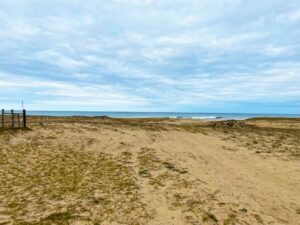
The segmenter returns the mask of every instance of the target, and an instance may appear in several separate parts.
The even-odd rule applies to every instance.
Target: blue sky
[[[25,101],[26,108],[32,110],[79,110],[112,111],[177,111],[200,112],[300,113],[300,0],[294,0],[140,0],[112,0],[108,1],[90,0],[81,1],[77,0],[0,0],[0,108],[20,108],[21,98]]]

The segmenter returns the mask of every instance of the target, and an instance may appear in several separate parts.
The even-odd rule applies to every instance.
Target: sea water
[[[277,117],[296,118],[300,118],[300,114],[258,114],[236,113],[196,113],[174,112],[121,112],[89,111],[27,111],[28,116],[29,115],[54,116],[86,116],[90,117],[101,116],[107,116],[115,118],[174,118],[197,119],[245,119],[259,117]]]

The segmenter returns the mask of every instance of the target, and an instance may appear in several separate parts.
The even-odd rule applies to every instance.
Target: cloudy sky
[[[25,100],[26,108],[33,110],[85,110],[108,111],[175,111],[198,112],[235,112],[300,113],[300,0],[294,0],[111,0],[107,1],[91,0],[0,0],[0,108],[20,108],[21,99]]]

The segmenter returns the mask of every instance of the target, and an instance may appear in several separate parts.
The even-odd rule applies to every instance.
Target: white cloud
[[[49,104],[53,105],[54,104],[61,105],[65,104],[68,106],[80,107],[80,105],[87,105],[91,106],[95,104],[100,105],[105,105],[110,108],[118,106],[122,106],[126,107],[130,106],[147,105],[148,103],[147,99],[139,96],[135,96],[128,93],[124,90],[122,88],[108,85],[76,85],[71,83],[52,81],[34,79],[19,76],[15,78],[8,74],[0,73],[0,89],[4,91],[11,91],[18,92],[24,90],[30,91],[32,95],[44,97],[47,99],[55,98],[55,100],[41,100],[32,101],[28,106],[34,105],[41,103],[40,107],[44,108]],[[22,98],[22,95],[17,98]]]
[[[30,56],[37,60],[43,62],[56,65],[59,66],[63,68],[75,68],[85,66],[87,65],[82,61],[76,60],[66,56],[66,55],[60,53],[53,50],[45,50],[43,51],[35,52]]]
[[[288,4],[282,1],[263,0],[259,2],[236,0],[197,1],[171,0],[116,0],[105,2],[90,0],[83,2],[78,0],[70,1],[65,0],[41,1],[29,0],[25,2],[13,0],[7,2],[1,1],[0,17],[0,70],[5,72],[5,78],[0,80],[0,98],[7,92],[14,93],[19,97],[23,96],[29,99],[35,107],[44,107],[47,102],[52,106],[74,105],[78,108],[81,103],[87,106],[95,102],[99,105],[108,105],[111,98],[110,108],[132,107],[136,104],[150,107],[154,110],[163,107],[190,105],[196,109],[201,104],[219,104],[225,102],[274,101],[285,101],[299,98],[299,56],[300,5],[298,1],[292,0]]]
[[[277,56],[290,55],[295,54],[299,51],[300,47],[300,44],[299,46],[295,45],[289,46],[275,46],[271,44],[268,44],[263,50],[262,48],[262,53],[272,56]]]
[[[295,23],[300,21],[300,9],[297,9],[286,13],[280,14],[277,18],[278,21],[282,22]]]

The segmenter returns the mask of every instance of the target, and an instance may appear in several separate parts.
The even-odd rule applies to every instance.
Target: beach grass
[[[253,174],[252,167],[259,171],[255,166],[264,165],[268,168],[275,166],[278,170],[269,170],[273,173],[286,170],[295,175],[287,174],[287,178],[281,177],[283,186],[290,182],[291,187],[297,186],[295,169],[300,155],[300,129],[288,120],[284,122],[259,120],[231,121],[205,121],[166,119],[113,119],[105,117],[92,118],[88,117],[39,117],[35,116],[28,119],[30,129],[4,129],[0,131],[0,224],[21,224],[25,225],[52,224],[157,224],[167,221],[175,225],[177,220],[182,224],[258,224],[278,223],[277,215],[265,209],[271,205],[278,208],[284,203],[290,206],[279,216],[293,224],[290,218],[298,216],[300,206],[291,202],[295,196],[286,197],[293,192],[286,192],[275,201],[261,200],[259,196],[282,192],[276,185],[271,188],[263,175],[269,171]],[[247,175],[247,180],[240,176],[242,172]],[[273,179],[272,174],[267,174],[268,180]]]

